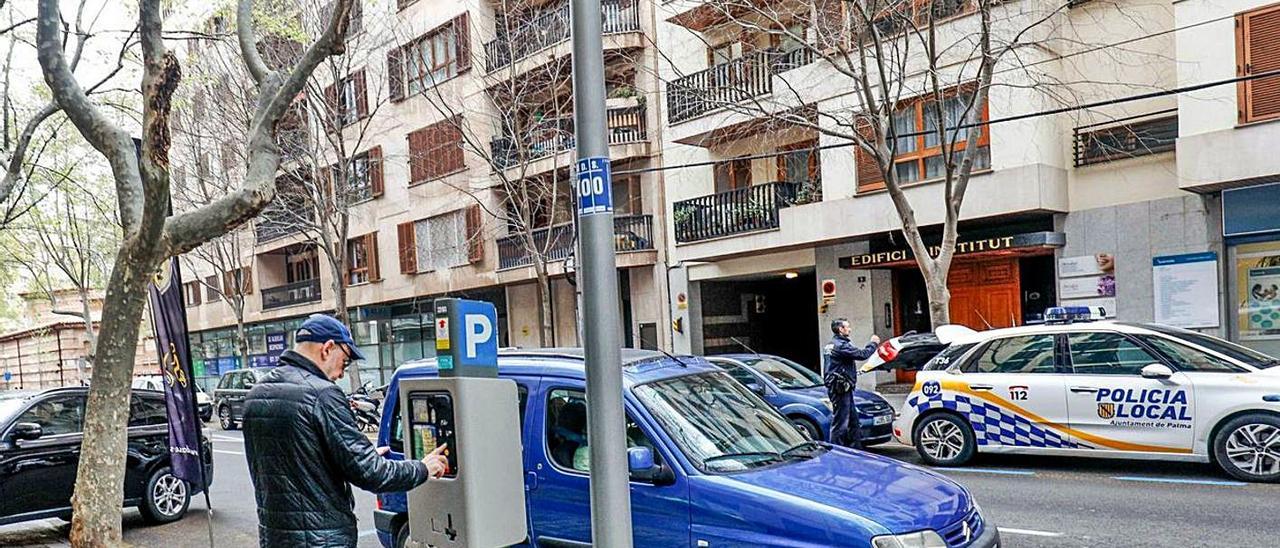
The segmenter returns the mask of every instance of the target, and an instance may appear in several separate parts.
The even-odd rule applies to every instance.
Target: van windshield
[[[633,392],[690,460],[703,471],[724,473],[743,471],[779,463],[791,458],[791,450],[805,444],[807,440],[789,422],[766,403],[723,372],[709,372],[663,380],[637,386]]]

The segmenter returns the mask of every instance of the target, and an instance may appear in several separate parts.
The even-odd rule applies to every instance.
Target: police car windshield
[[[1144,325],[1143,327],[1195,344],[1245,363],[1256,368],[1264,369],[1280,365],[1280,360],[1240,345],[1193,331],[1174,328],[1158,325]]]
[[[740,472],[779,463],[787,459],[782,454],[806,440],[790,423],[766,403],[722,372],[710,372],[657,381],[637,386],[632,391],[690,460],[705,472],[722,473]]]
[[[822,382],[816,373],[796,363],[781,357],[754,357],[740,360],[757,372],[767,377],[782,389],[801,389],[822,386]]]

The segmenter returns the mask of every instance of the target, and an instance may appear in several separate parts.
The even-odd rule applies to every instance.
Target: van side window
[[[587,439],[585,394],[582,390],[557,389],[550,392],[548,397],[546,426],[547,446],[550,458],[555,465],[562,468],[584,473],[589,472],[590,468],[589,444]],[[628,412],[626,427],[627,447],[649,447],[654,454],[655,464],[661,464],[661,458],[655,446]]]

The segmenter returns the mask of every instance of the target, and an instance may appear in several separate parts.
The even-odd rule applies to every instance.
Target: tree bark
[[[540,256],[535,258],[535,272],[538,283],[539,315],[539,347],[547,347],[555,344],[555,337],[553,321],[553,290],[545,262]]]

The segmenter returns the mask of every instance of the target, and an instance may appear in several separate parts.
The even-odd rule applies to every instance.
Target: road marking
[[[1029,476],[1035,476],[1037,472],[1022,470],[1013,470],[986,468],[977,468],[968,467],[964,468],[934,468],[934,470],[941,473],[952,472],[984,473],[989,474]]]
[[[216,449],[212,452],[217,453],[227,454],[240,455],[244,455],[244,453],[235,451],[219,450]]]
[[[1190,484],[1224,486],[1245,486],[1249,483],[1235,481],[1219,480],[1186,479],[1154,477],[1132,476],[1115,476],[1111,478],[1123,481],[1129,481],[1159,483]]]
[[[997,527],[998,531],[1003,534],[1021,535],[1043,537],[1059,537],[1064,535],[1061,533],[1013,528]]]

